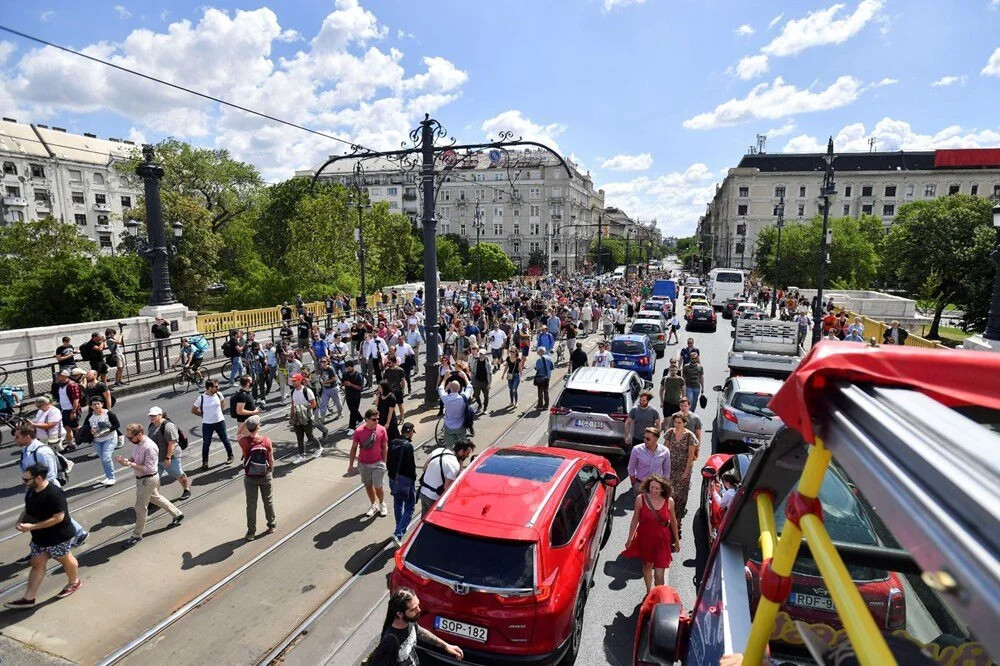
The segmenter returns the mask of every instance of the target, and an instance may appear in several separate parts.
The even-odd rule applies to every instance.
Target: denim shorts
[[[165,470],[170,477],[175,479],[184,475],[181,458],[180,456],[176,455],[171,458],[171,459],[169,464],[165,465],[163,460],[158,463],[158,470],[161,475]]]

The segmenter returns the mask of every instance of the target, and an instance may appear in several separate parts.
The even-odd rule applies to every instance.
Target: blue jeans
[[[115,479],[114,467],[112,457],[116,444],[117,436],[106,440],[94,440],[93,444],[102,465],[104,473],[107,479],[114,481]]]
[[[244,374],[243,357],[238,356],[231,359],[232,366],[229,380],[231,386]]]
[[[698,398],[700,394],[700,388],[692,387],[685,387],[685,394],[689,402],[690,411],[695,411],[698,406]]]
[[[203,463],[207,464],[209,457],[209,450],[213,433],[217,433],[224,446],[229,458],[233,457],[233,450],[227,433],[225,420],[211,424],[202,423],[202,430],[203,444],[202,455]]]
[[[508,378],[508,386],[511,403],[518,401],[518,389],[521,379],[520,373],[515,373]]]
[[[398,537],[401,539],[411,521],[414,510],[416,499],[415,490],[411,484],[410,492],[402,495],[393,495],[393,510],[396,523],[395,524],[394,536]]]

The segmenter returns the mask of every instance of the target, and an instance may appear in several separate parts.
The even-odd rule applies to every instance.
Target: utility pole
[[[825,156],[826,168],[821,194],[824,201],[822,233],[820,241],[820,249],[816,306],[814,310],[814,324],[812,334],[812,344],[814,345],[820,340],[822,331],[823,293],[825,267],[828,260],[828,246],[827,241],[829,212],[831,204],[831,198],[836,192],[834,178],[833,159],[834,143],[831,135],[828,142],[827,151]]]
[[[480,208],[480,202],[477,198],[474,219],[475,217],[476,239],[477,263],[476,275],[477,291],[481,291],[481,267],[482,263],[480,241],[480,236],[482,228],[482,224],[481,220],[482,214]]]
[[[634,230],[630,228],[626,230],[625,266],[625,278],[627,278],[629,274],[630,256],[630,239],[633,234]]]
[[[778,287],[779,283],[780,251],[781,235],[784,224],[784,198],[782,194],[778,205],[777,230],[777,240],[775,254],[774,279],[773,287],[771,297],[771,308],[770,315],[772,319],[776,316]]]

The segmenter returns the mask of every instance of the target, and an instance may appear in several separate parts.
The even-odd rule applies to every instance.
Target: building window
[[[30,168],[31,178],[44,178],[45,176],[44,167],[40,165],[32,164],[31,163]]]
[[[446,222],[442,222],[441,225],[441,232],[444,236],[451,232],[450,231],[450,224]]]
[[[806,186],[800,186],[799,188],[799,192],[798,197],[802,198],[806,197]]]
[[[493,226],[493,232],[495,236],[502,236],[504,232],[503,231],[503,222],[495,222]]]
[[[774,190],[774,197],[779,198],[785,196],[785,192],[786,190],[785,186],[776,186]]]
[[[844,196],[849,197],[852,195],[852,186],[848,185],[849,186],[845,186]]]
[[[873,208],[871,204],[866,204],[862,205],[861,211],[863,215],[871,215],[873,211]]]
[[[926,197],[932,197],[936,196],[936,184],[925,184],[924,195]]]
[[[532,217],[536,217],[540,216],[540,206],[536,205],[530,205],[529,215]]]
[[[896,197],[896,185],[886,185],[884,191],[884,197]]]
[[[95,196],[95,203],[98,204],[106,204],[106,194],[96,193]]]
[[[12,162],[3,162],[3,174],[8,175],[17,175],[17,170],[16,165]]]
[[[843,209],[843,215],[846,216],[850,216],[850,204],[844,204]]]
[[[970,189],[970,193],[973,197],[974,196],[978,195],[978,184],[973,184]]]
[[[87,222],[87,218],[86,214],[75,214],[75,223],[81,226],[86,226]]]
[[[883,207],[882,215],[888,217],[894,216],[895,212],[895,204],[884,204]]]
[[[512,231],[513,235],[518,235],[520,234],[519,225],[516,221],[513,225],[513,227]]]
[[[93,177],[93,184],[99,184],[103,185],[105,182],[104,176],[102,174],[94,172]]]
[[[529,199],[540,199],[540,188],[529,188]]]
[[[866,186],[862,185],[861,197],[869,197],[873,196],[873,186],[870,185]]]
[[[398,193],[398,188],[394,187],[388,187],[386,191],[386,194],[390,196],[396,196]]]
[[[746,204],[739,204],[738,207],[738,215],[741,216],[746,216],[748,213],[748,205]]]
[[[446,189],[443,194],[444,196],[444,201],[450,201],[450,191]]]
[[[131,197],[129,196],[121,196],[121,204],[122,208],[131,208],[132,204]]]
[[[504,214],[504,210],[502,206],[499,207],[495,206],[493,210],[493,213],[494,217],[502,217]]]
[[[993,189],[993,196],[996,200],[996,198],[1000,198],[1000,184],[994,184]]]
[[[529,225],[529,233],[533,235],[538,235],[540,232],[540,223],[534,222]]]
[[[111,236],[108,234],[99,234],[99,245],[101,249],[111,249],[112,245]]]
[[[495,201],[503,202],[504,200],[504,192],[502,191],[498,191],[496,192],[495,193]]]
[[[100,225],[108,225],[110,224],[108,215],[98,215],[97,218],[97,224]]]
[[[529,251],[531,252],[535,252],[540,250],[540,242],[536,241],[533,241],[529,242]]]
[[[476,197],[478,201],[485,201],[486,199],[486,193],[485,189],[481,188],[476,190]]]
[[[749,186],[740,186],[739,188],[739,192],[738,196],[742,198],[746,198],[749,197]]]
[[[11,197],[19,197],[21,196],[19,187],[7,185],[6,188],[6,195],[4,196]]]
[[[85,197],[83,192],[79,191],[73,191],[71,195],[72,199],[72,203],[77,204],[85,204]]]
[[[49,193],[45,190],[34,190],[33,195],[35,201],[47,204],[49,200]]]
[[[511,242],[512,252],[516,254],[520,252],[520,244],[518,240],[515,240]]]
[[[25,220],[24,215],[21,211],[15,211],[11,211],[7,214],[12,218],[13,221],[18,222],[22,222]]]
[[[450,207],[446,206],[441,206],[440,208],[439,206],[439,211],[440,217],[444,218],[448,218],[450,213]]]
[[[798,216],[800,217],[804,216],[805,210],[805,204],[798,204]]]
[[[951,195],[959,194],[960,192],[960,185],[950,185],[949,188],[948,194]]]
[[[519,207],[515,207],[514,209],[513,207],[512,213],[513,217],[519,217],[520,212],[520,208]]]
[[[75,170],[72,169],[68,170],[69,182],[74,185],[78,185],[82,184],[82,172],[79,170]]]
[[[906,196],[911,198],[914,194],[915,189],[915,185],[912,183],[908,183],[906,186]]]

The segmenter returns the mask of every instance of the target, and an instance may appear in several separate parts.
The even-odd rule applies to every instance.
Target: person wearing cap
[[[551,378],[555,365],[551,358],[547,354],[547,348],[543,346],[537,347],[538,358],[535,363],[535,372],[534,383],[537,389],[538,396],[537,409],[548,409],[549,405],[549,387]]]
[[[244,538],[248,542],[256,538],[257,497],[259,493],[263,502],[267,528],[263,535],[272,534],[276,528],[276,518],[273,502],[272,483],[275,464],[271,439],[260,433],[260,415],[253,415],[245,421],[246,433],[237,440],[241,449],[245,475],[244,482],[246,501],[247,533]]]
[[[226,465],[233,464],[233,450],[227,432],[222,395],[218,390],[218,380],[209,379],[204,382],[205,392],[197,398],[191,408],[193,414],[202,418],[202,435],[203,443],[201,472],[209,471],[209,452],[213,434],[217,434],[224,446],[227,454]]]
[[[416,501],[416,473],[413,440],[415,425],[411,422],[405,422],[402,426],[400,436],[389,443],[387,464],[390,492],[393,497],[395,524],[392,540],[399,546],[412,517]]]
[[[158,472],[161,478],[166,475],[177,479],[182,488],[182,492],[177,501],[187,500],[191,495],[191,483],[182,466],[182,450],[179,445],[179,429],[169,418],[162,408],[155,406],[149,409],[148,415],[150,420],[149,436],[158,447]]]
[[[494,369],[491,361],[485,348],[479,348],[477,354],[470,359],[470,367],[473,390],[473,399],[478,403],[481,412],[485,412],[488,408],[492,378]]]
[[[305,461],[305,439],[316,445],[315,457],[320,457],[323,452],[323,447],[313,434],[313,427],[314,411],[318,406],[316,394],[305,382],[305,377],[300,373],[294,373],[290,378],[292,389],[289,416],[289,421],[296,436],[299,454],[293,461],[294,465]]]
[[[49,442],[58,452],[64,447],[69,451],[76,450],[73,437],[76,429],[79,425],[79,415],[83,400],[82,390],[79,384],[71,379],[71,370],[61,370],[57,376],[52,391],[52,402],[57,405],[60,411],[62,427],[59,431],[60,436],[64,438],[64,443],[56,443],[52,441],[52,429],[43,427],[49,434]]]

